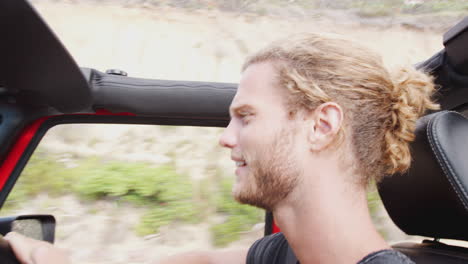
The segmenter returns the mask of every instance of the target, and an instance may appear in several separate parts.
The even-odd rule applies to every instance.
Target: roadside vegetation
[[[193,182],[186,176],[176,173],[175,168],[169,164],[157,166],[141,162],[106,161],[102,158],[94,157],[77,160],[73,166],[69,167],[52,155],[48,155],[45,151],[39,149],[32,157],[10,195],[2,211],[5,214],[38,195],[45,193],[51,196],[58,197],[72,193],[85,203],[103,200],[113,202],[120,205],[129,204],[143,208],[145,212],[140,219],[134,230],[138,235],[143,236],[157,233],[160,227],[177,222],[192,223],[200,223],[217,213],[223,220],[219,223],[213,223],[211,227],[212,238],[214,246],[224,246],[239,239],[242,232],[249,231],[255,224],[263,221],[264,214],[262,210],[249,206],[237,204],[232,198],[231,193],[233,180],[226,178],[219,181],[203,181],[201,198],[195,199]]]
[[[121,205],[130,204],[144,209],[145,213],[140,217],[140,221],[134,228],[135,233],[142,236],[158,233],[160,227],[178,222],[189,223],[200,223],[215,215],[222,220],[212,224],[210,229],[214,246],[222,247],[239,239],[242,233],[251,230],[254,225],[264,221],[264,211],[251,206],[238,204],[232,197],[231,192],[233,179],[218,174],[219,181],[205,180],[201,182],[200,195],[195,199],[194,191],[195,187],[193,183],[187,176],[176,173],[175,168],[169,164],[157,166],[141,162],[126,162],[107,160],[96,157],[87,158],[75,161],[73,166],[68,166],[58,158],[40,149],[32,156],[1,212],[5,214],[37,196],[45,193],[53,197],[58,197],[69,194],[75,195],[84,203],[99,201],[108,201]],[[380,204],[380,200],[377,191],[373,190],[368,193],[368,199],[371,213],[377,222]]]

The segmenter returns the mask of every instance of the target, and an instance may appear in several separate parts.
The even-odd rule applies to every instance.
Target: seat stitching
[[[430,121],[428,125],[427,134],[431,148],[433,151],[445,175],[464,207],[468,210],[468,206],[463,198],[463,197],[467,197],[467,193],[455,175],[453,168],[450,165],[446,157],[445,153],[441,147],[439,141],[437,137],[437,132],[435,128],[440,119],[438,116]],[[460,114],[452,111],[446,113],[452,113],[457,114],[461,116]],[[460,195],[460,191],[462,192],[464,196]],[[434,142],[436,146],[434,148]],[[442,157],[443,161],[440,160]]]

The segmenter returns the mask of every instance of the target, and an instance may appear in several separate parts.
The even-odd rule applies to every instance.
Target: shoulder
[[[247,255],[247,264],[264,264],[285,263],[281,261],[283,261],[286,257],[287,252],[288,248],[288,244],[286,239],[282,233],[276,233],[271,235],[263,237],[255,242],[250,248]]]
[[[386,249],[388,250],[382,250],[372,253],[368,255],[360,261],[359,260],[358,264],[413,264],[415,263],[408,258],[408,257],[401,253],[397,251],[390,249]]]

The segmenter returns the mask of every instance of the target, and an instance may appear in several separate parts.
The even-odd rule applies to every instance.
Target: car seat
[[[416,67],[432,74],[439,89],[436,98],[444,111],[431,114],[419,119],[416,125],[416,139],[411,146],[411,153],[413,160],[410,168],[406,173],[385,178],[378,186],[382,202],[393,221],[401,230],[410,235],[417,235],[435,238],[431,240],[425,240],[420,243],[400,243],[392,246],[418,263],[468,263],[468,248],[449,245],[439,242],[440,238],[454,239],[468,241],[468,163],[466,159],[468,155],[468,121],[462,114],[467,114],[468,104],[468,45],[468,16],[444,35],[444,49],[425,62],[421,63]]]
[[[383,204],[393,221],[401,230],[410,235],[416,235],[434,238],[417,243],[398,243],[392,247],[405,254],[417,263],[445,263],[449,264],[462,263],[468,263],[468,127],[468,120],[463,116],[468,114],[468,44],[468,16],[444,35],[444,41],[445,49],[435,55],[427,61],[420,63],[417,67],[432,74],[439,89],[436,98],[444,111],[430,114],[421,118],[416,125],[416,140],[411,144],[412,163],[410,169],[406,173],[385,178],[378,187]],[[441,238],[466,241],[466,247],[448,245],[440,242]]]
[[[437,240],[441,238],[454,239],[468,241],[468,163],[466,159],[468,151],[468,120],[459,113],[450,111],[442,111],[423,117],[418,121],[416,131],[416,139],[412,146],[413,163],[411,167],[407,173],[386,178],[379,184],[379,190],[384,206],[395,224],[407,234],[431,237],[435,240],[425,240],[421,243],[401,243],[392,246],[407,255],[417,263],[468,263],[468,248],[447,245]]]

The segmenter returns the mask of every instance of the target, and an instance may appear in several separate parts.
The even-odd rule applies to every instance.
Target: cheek
[[[258,116],[248,124],[240,126],[238,137],[238,143],[241,149],[250,152],[254,149],[259,148],[258,150],[262,149],[271,145],[280,131],[284,128],[285,124],[278,119],[270,117],[266,118],[265,116]]]
[[[241,148],[246,149],[250,149],[261,146],[262,145],[266,143],[270,135],[268,130],[260,126],[256,125],[250,125],[249,123],[249,125],[245,127],[240,131],[239,136],[239,144]]]

